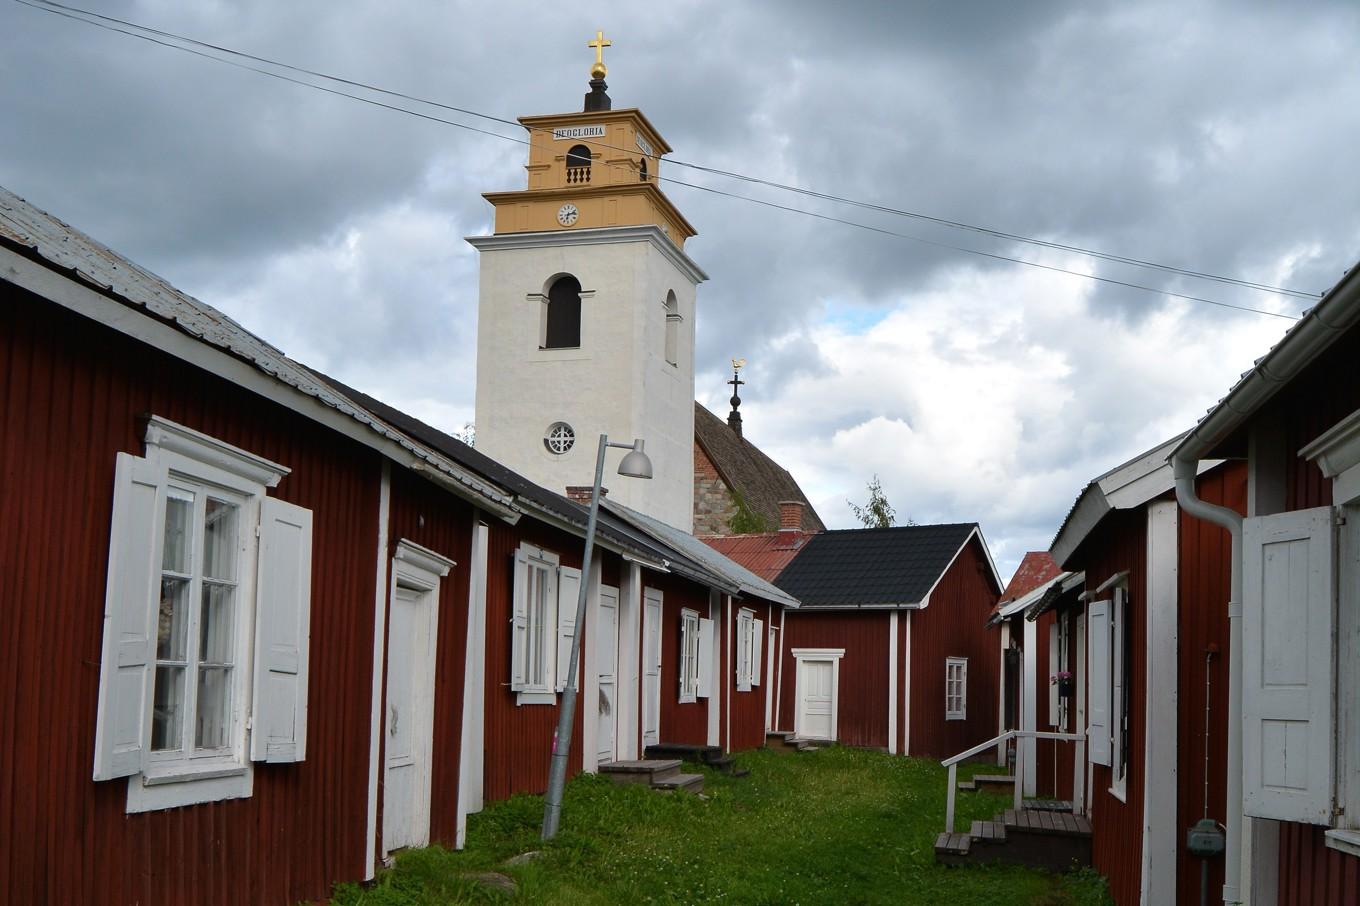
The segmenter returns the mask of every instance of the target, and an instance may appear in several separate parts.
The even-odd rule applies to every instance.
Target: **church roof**
[[[791,474],[703,406],[696,402],[694,423],[695,439],[725,482],[750,510],[764,519],[772,530],[780,527],[780,501],[798,501],[803,503],[802,530],[809,532],[825,531],[825,526]]]
[[[976,522],[829,531],[814,535],[777,578],[776,585],[798,598],[804,608],[925,607],[930,594],[956,557],[975,536],[986,554],[986,546]],[[993,586],[999,591],[1002,585],[992,569]]]

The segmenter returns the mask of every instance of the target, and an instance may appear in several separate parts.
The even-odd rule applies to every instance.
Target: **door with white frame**
[[[642,740],[644,746],[660,744],[659,731],[661,679],[663,601],[660,590],[648,588],[644,590],[643,636],[642,719]]]
[[[811,739],[835,740],[837,729],[839,664],[845,649],[792,649],[796,665],[795,718],[795,736]]]
[[[387,679],[384,721],[383,853],[403,848],[427,845],[429,838],[432,747],[439,582],[453,564],[441,556],[404,541],[399,544],[394,564],[387,637]]]
[[[619,589],[601,585],[595,630],[598,700],[596,764],[608,763],[616,760],[619,695],[618,666],[619,638]]]

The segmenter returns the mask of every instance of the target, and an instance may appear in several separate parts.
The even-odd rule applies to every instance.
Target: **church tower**
[[[477,449],[556,492],[592,483],[599,434],[619,443],[642,439],[655,471],[652,481],[617,476],[618,450],[608,453],[604,482],[612,498],[688,532],[693,524],[694,336],[696,285],[708,278],[683,250],[695,231],[657,185],[662,156],[672,150],[639,109],[613,110],[606,88],[603,49],[611,43],[597,32],[590,86],[582,112],[519,118],[528,133],[527,189],[484,194],[495,208],[494,234],[467,240],[480,252],[480,273],[475,424]]]

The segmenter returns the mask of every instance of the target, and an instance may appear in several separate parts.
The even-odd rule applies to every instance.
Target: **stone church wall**
[[[699,444],[694,443],[694,526],[693,531],[695,535],[730,535],[730,521],[736,511],[731,491]]]

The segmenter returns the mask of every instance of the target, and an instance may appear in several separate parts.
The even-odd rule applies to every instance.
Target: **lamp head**
[[[632,450],[624,456],[618,468],[619,474],[626,477],[649,479],[653,478],[653,468],[649,458],[644,451],[644,441],[640,439],[635,439]]]

